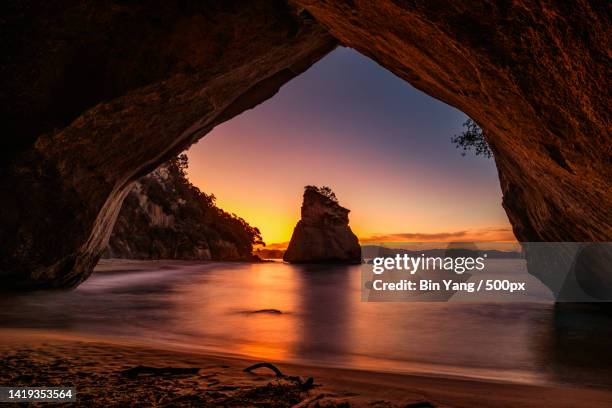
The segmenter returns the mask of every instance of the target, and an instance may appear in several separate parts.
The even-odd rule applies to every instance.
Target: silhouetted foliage
[[[183,153],[176,157],[178,158],[171,160],[171,163],[174,163],[176,167],[178,173],[182,178],[186,179],[187,176],[186,171],[188,167],[188,156],[184,153]]]
[[[482,156],[486,158],[492,158],[492,152],[487,142],[483,131],[471,118],[462,124],[467,129],[460,134],[451,137],[451,142],[455,144],[457,148],[463,148],[462,156],[466,156],[466,151],[473,150],[476,156]]]
[[[331,189],[330,187],[326,186],[319,187],[312,185],[308,185],[304,187],[307,190],[312,190],[326,197],[336,203],[338,203],[338,200],[335,194]]]
[[[171,171],[175,169],[178,183],[178,187],[182,187],[190,190],[191,194],[199,198],[199,208],[210,225],[217,230],[221,238],[237,245],[242,252],[252,253],[252,245],[265,245],[262,239],[260,230],[256,227],[252,227],[247,221],[233,213],[231,214],[216,206],[216,197],[212,194],[207,194],[201,191],[188,180],[186,176],[186,170],[188,167],[188,159],[186,154],[182,154],[175,159],[171,161],[168,167]]]
[[[164,213],[173,217],[173,226],[152,226],[138,203],[138,193],[131,192],[126,199],[111,239],[111,247],[120,240],[129,242],[134,252],[142,254],[149,253],[151,258],[175,257],[182,258],[193,253],[194,248],[208,248],[214,260],[251,260],[254,245],[265,245],[259,229],[248,224],[243,218],[225,211],[216,206],[214,195],[204,193],[187,179],[188,159],[184,153],[162,165],[156,172],[139,180],[142,194],[146,195],[148,201],[161,207]]]

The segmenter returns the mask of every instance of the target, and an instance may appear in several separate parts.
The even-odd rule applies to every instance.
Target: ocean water
[[[473,303],[361,302],[361,266],[296,266],[278,262],[257,264],[221,263],[163,265],[155,263],[96,273],[76,290],[11,295],[0,298],[0,327],[41,329],[138,340],[157,347],[165,346],[212,353],[229,353],[269,361],[286,361],[317,365],[441,376],[452,376],[538,384],[556,384],[610,388],[612,384],[612,349],[609,344],[612,333],[612,316],[599,309],[549,303]],[[498,262],[520,262],[515,259]]]

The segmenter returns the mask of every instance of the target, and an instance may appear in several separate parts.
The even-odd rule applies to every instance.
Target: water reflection
[[[186,328],[198,338],[192,340],[202,346],[207,346],[218,351],[247,355],[268,360],[285,360],[291,357],[288,345],[297,342],[296,313],[299,309],[296,304],[297,280],[294,269],[271,268],[266,264],[230,264],[223,268],[215,268],[206,275],[209,282],[182,285],[180,291],[180,300],[174,299],[180,306],[174,326],[173,334],[183,333]]]
[[[54,292],[0,297],[0,327],[52,329],[102,336],[135,338],[141,341],[210,351],[241,354],[264,360],[287,360],[390,371],[456,375],[526,382],[549,382],[611,387],[612,356],[607,343],[612,334],[612,319],[609,312],[561,305],[528,303],[376,303],[360,302],[360,266],[294,266],[283,264],[210,264],[176,266],[172,269],[148,266],[135,270],[98,273],[76,290],[69,292]]]
[[[302,361],[343,363],[348,363],[351,356],[347,353],[348,345],[355,343],[350,336],[352,313],[350,297],[355,295],[350,286],[352,282],[351,278],[359,272],[355,266],[304,265],[296,267],[299,284],[299,288],[301,319],[300,336],[295,346],[295,354]]]
[[[554,382],[567,383],[577,383],[587,385],[612,387],[612,379],[610,372],[612,365],[612,352],[610,348],[609,340],[612,336],[612,308],[610,304],[604,303],[583,304],[569,303],[560,303],[554,307],[549,326],[546,336],[542,336],[536,352],[542,359],[544,368]]]

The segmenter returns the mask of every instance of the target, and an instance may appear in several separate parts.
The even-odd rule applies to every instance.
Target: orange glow
[[[218,201],[219,207],[225,209],[231,209],[231,211],[248,221],[250,224],[259,228],[266,243],[287,242],[290,238],[297,219],[290,216],[293,214],[279,213],[275,213],[269,209],[263,208],[260,205],[254,204],[250,207],[245,205],[233,205],[220,199]]]
[[[189,179],[205,192],[215,194],[219,207],[236,214],[261,230],[265,242],[269,244],[288,242],[300,215],[303,186],[310,184],[329,185],[336,193],[342,205],[350,209],[350,225],[355,234],[363,240],[382,240],[375,237],[405,233],[447,234],[457,231],[466,231],[461,241],[505,241],[514,239],[501,204],[499,188],[475,185],[465,192],[451,180],[435,178],[428,174],[420,174],[418,178],[408,179],[400,174],[391,177],[360,165],[361,161],[334,156],[316,158],[316,167],[310,168],[314,159],[288,152],[280,154],[263,149],[247,149],[243,154],[252,156],[242,161],[235,144],[228,147],[222,140],[233,140],[237,136],[223,124],[208,135],[188,152],[190,158]],[[430,239],[407,239],[411,241],[456,241],[457,237],[442,238],[435,236]],[[257,129],[250,129],[250,137],[256,137]],[[334,172],[325,171],[325,167],[342,170]],[[252,170],[256,162],[260,169]],[[419,174],[419,168],[414,168],[414,174]]]
[[[247,319],[241,319],[241,330],[260,334],[247,343],[236,344],[234,352],[267,360],[283,360],[289,357],[287,348],[280,345],[271,343],[269,339],[277,337],[275,333],[283,332],[283,341],[296,341],[296,332],[295,321],[288,315],[277,316],[279,315],[253,314]],[[296,277],[281,277],[282,271],[267,268],[266,265],[254,265],[254,273],[249,276],[256,288],[261,288],[256,291],[247,291],[242,296],[241,302],[252,306],[254,310],[271,309],[279,309],[285,312],[297,310],[296,299],[288,294],[295,293]]]
[[[288,242],[299,217],[304,185],[330,186],[342,205],[351,210],[349,215],[351,228],[362,240],[391,235],[414,234],[409,240],[454,241],[458,240],[491,241],[513,239],[507,218],[501,205],[501,193],[494,161],[460,155],[450,141],[450,136],[460,131],[465,115],[410,88],[406,83],[349,50],[339,49],[285,86],[271,99],[215,128],[188,151],[190,180],[204,191],[215,195],[220,208],[238,215],[261,231],[267,244]]]

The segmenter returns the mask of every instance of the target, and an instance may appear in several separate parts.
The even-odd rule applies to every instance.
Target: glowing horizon
[[[300,216],[303,187],[310,184],[331,186],[341,204],[350,210],[350,227],[363,242],[383,242],[389,238],[424,241],[514,241],[506,215],[501,206],[501,194],[495,166],[492,160],[470,156],[462,157],[450,142],[450,136],[461,131],[464,114],[418,91],[366,58],[349,49],[340,48],[285,86],[270,100],[217,127],[189,150],[190,164],[188,175],[192,183],[204,191],[216,195],[219,208],[238,215],[261,230],[265,242],[269,244],[287,243]]]

